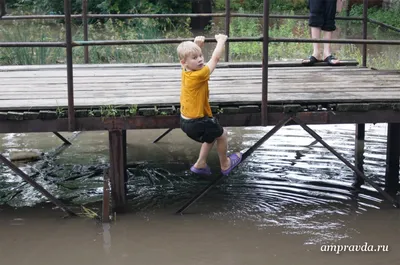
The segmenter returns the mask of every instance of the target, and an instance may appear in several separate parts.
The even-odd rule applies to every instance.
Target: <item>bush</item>
[[[307,8],[307,0],[271,0],[271,10],[276,11],[301,10]],[[263,9],[263,0],[231,0],[231,9],[234,11],[241,9],[261,12]],[[225,0],[215,0],[215,7],[221,10],[225,9]]]

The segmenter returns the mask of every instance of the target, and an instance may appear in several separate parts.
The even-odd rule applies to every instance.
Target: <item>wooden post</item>
[[[109,176],[111,185],[112,203],[114,212],[124,212],[126,205],[126,198],[127,188],[126,183],[127,179],[126,162],[126,130],[114,130],[109,132],[109,147],[110,165]]]
[[[103,180],[103,195],[102,214],[102,222],[104,223],[108,223],[110,220],[110,206],[109,208],[110,202],[110,192],[109,173],[109,169],[106,169],[104,173]]]
[[[365,139],[365,124],[356,124],[355,139],[355,164],[356,168],[360,170],[362,172],[364,172],[363,168],[364,162]],[[355,180],[353,187],[354,187],[358,189],[359,188],[364,184],[364,180],[356,174],[354,174]]]
[[[399,170],[400,148],[400,123],[388,123],[387,142],[386,164],[385,185],[385,189],[388,193],[392,194],[396,194],[399,189]]]
[[[0,0],[0,18],[3,16],[5,16],[7,12],[6,9],[6,0]]]
[[[197,13],[212,13],[212,1],[210,0],[192,0],[192,13],[196,14]],[[210,25],[212,18],[211,16],[201,16],[199,17],[192,17],[190,27],[191,25],[192,30],[198,30],[202,31],[209,25]]]

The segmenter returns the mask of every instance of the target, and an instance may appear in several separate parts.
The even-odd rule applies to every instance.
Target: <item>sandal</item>
[[[304,65],[311,66],[320,61],[315,57],[311,55],[308,59],[304,59],[302,63]]]
[[[204,168],[196,168],[193,166],[190,168],[191,172],[192,172],[196,174],[203,175],[210,175],[212,174],[211,170],[209,166],[207,166]]]
[[[324,62],[325,62],[329,63],[327,64],[331,66],[336,66],[340,64],[340,62],[334,63],[332,62],[335,60],[337,60],[337,58],[336,58],[332,55],[327,56],[324,60]]]
[[[229,168],[225,170],[221,170],[221,173],[226,176],[227,175],[240,163],[242,159],[242,155],[239,156],[239,155],[235,153],[227,157],[230,159],[231,163]]]

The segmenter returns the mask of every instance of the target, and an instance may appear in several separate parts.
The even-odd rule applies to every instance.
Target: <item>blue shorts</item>
[[[308,0],[309,7],[310,11],[309,22],[309,26],[319,28],[324,31],[332,31],[336,30],[335,20],[336,12],[336,8],[337,0]]]

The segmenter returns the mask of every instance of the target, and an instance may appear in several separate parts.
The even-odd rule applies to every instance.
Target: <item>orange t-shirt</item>
[[[202,69],[195,71],[185,71],[183,68],[181,78],[182,78],[181,83],[180,110],[183,116],[193,119],[197,118],[201,118],[205,116],[212,117],[212,112],[208,101],[209,97],[209,93],[208,82],[210,75],[210,69],[206,64]]]

